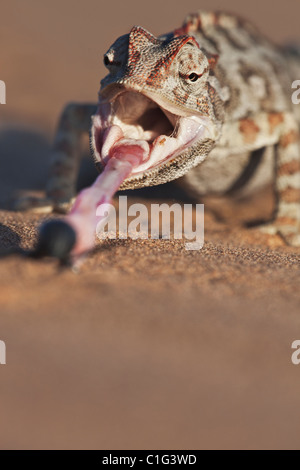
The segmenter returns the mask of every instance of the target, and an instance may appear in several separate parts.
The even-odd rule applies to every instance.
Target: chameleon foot
[[[278,235],[284,240],[287,245],[295,247],[300,247],[300,231],[295,227],[288,227],[280,225],[275,222],[270,223],[262,224],[257,227],[262,233],[270,235]]]
[[[35,213],[48,214],[54,212],[63,213],[67,213],[71,207],[74,201],[73,197],[70,201],[60,201],[54,200],[48,197],[25,196],[15,199],[11,205],[11,209],[14,211],[31,212]]]

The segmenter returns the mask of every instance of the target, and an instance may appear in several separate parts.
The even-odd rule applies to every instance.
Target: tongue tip
[[[148,158],[149,158],[150,149],[149,144],[145,141],[140,141],[132,139],[122,139],[113,146],[110,151],[110,158],[115,158],[119,160],[126,161],[132,164],[133,167],[136,167]]]

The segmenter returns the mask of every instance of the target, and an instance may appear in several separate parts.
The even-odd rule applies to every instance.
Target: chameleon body
[[[157,38],[141,27],[133,27],[129,33],[118,38],[103,57],[109,73],[101,82],[98,104],[69,104],[62,114],[55,141],[53,165],[47,188],[47,200],[53,208],[62,207],[71,200],[74,194],[79,162],[79,143],[82,133],[91,131],[91,148],[98,169],[105,166],[115,145],[130,145],[133,141],[145,149],[145,160],[122,184],[121,189],[131,189],[159,184],[180,178],[179,183],[197,197],[209,193],[229,193],[239,191],[255,191],[258,187],[273,180],[276,199],[276,207],[272,221],[263,226],[268,233],[279,233],[291,245],[300,245],[300,161],[299,138],[300,110],[291,100],[291,82],[300,77],[300,56],[289,50],[276,46],[259,33],[253,25],[233,15],[213,12],[198,12],[187,17],[181,28]]]

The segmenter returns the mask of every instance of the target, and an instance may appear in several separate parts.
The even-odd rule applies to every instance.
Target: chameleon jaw
[[[167,168],[184,153],[199,141],[210,137],[208,130],[208,119],[202,116],[190,115],[184,116],[174,113],[174,106],[169,106],[164,103],[164,107],[158,104],[153,95],[149,98],[142,93],[129,89],[122,89],[110,100],[100,100],[97,114],[92,117],[91,142],[91,149],[97,166],[104,168],[118,147],[123,150],[128,146],[135,145],[143,149],[144,158],[134,169],[121,187],[127,187],[133,185],[135,181],[146,180],[153,173],[162,172],[164,168]]]

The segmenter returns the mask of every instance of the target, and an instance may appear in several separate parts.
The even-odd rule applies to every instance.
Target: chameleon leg
[[[49,199],[54,201],[54,205],[62,206],[69,203],[75,195],[76,183],[80,160],[80,140],[83,133],[89,131],[91,123],[91,116],[96,110],[97,106],[93,104],[82,104],[72,103],[67,105],[62,114],[58,127],[54,142],[53,155],[49,179],[46,188],[46,194]]]
[[[80,143],[83,133],[88,133],[91,125],[91,117],[96,111],[98,105],[92,104],[69,103],[64,109],[61,116],[54,141],[52,161],[50,168],[50,172],[46,188],[46,198],[40,198],[26,197],[17,201],[15,208],[21,210],[35,210],[41,212],[49,212],[53,210],[57,210],[65,212],[69,207],[70,203],[75,195],[78,172],[81,154],[80,149]]]
[[[276,147],[275,166],[275,188],[276,203],[273,222],[261,228],[264,232],[273,234],[278,233],[283,237],[288,244],[295,246],[300,246],[300,147],[299,130],[298,125],[293,115],[289,113],[285,113],[282,118],[284,118],[281,129],[279,141]]]

